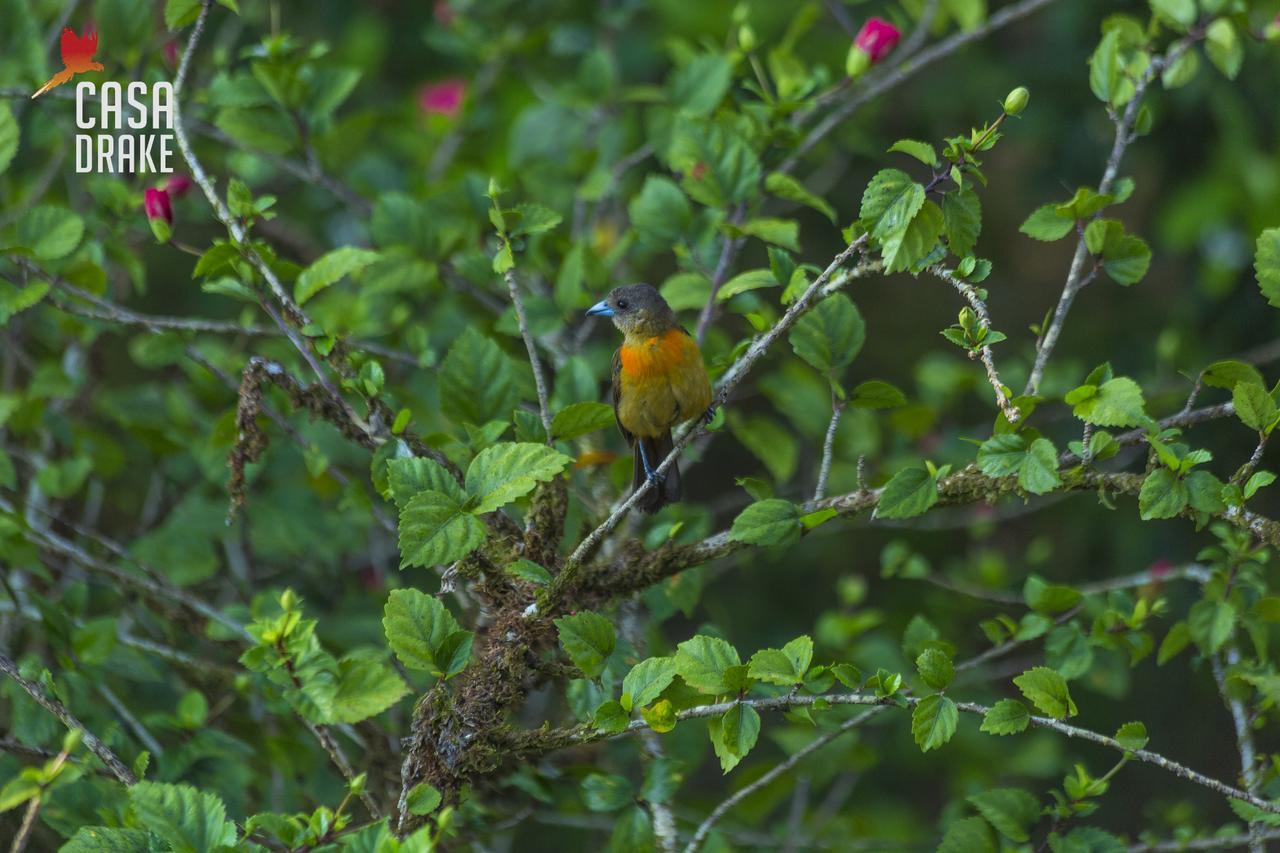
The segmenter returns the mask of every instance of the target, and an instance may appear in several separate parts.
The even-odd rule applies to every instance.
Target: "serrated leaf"
[[[479,519],[464,510],[462,505],[451,496],[435,491],[423,491],[411,498],[400,512],[399,537],[399,549],[401,553],[401,568],[412,566],[428,567],[450,563],[465,556],[484,542],[485,528]]]
[[[510,360],[497,344],[472,327],[467,327],[452,344],[441,366],[439,375],[440,399],[444,414],[460,422],[482,425],[496,419],[508,419],[519,400],[519,390],[514,370]]]
[[[1277,406],[1274,400],[1262,385],[1252,382],[1240,382],[1233,387],[1232,398],[1237,417],[1247,426],[1256,431],[1263,432],[1268,430],[1277,417]]]
[[[1058,213],[1056,204],[1050,203],[1037,208],[1021,225],[1019,231],[1037,240],[1049,242],[1058,240],[1070,233],[1074,228],[1074,220]]]
[[[790,344],[797,355],[821,372],[838,371],[849,365],[860,351],[865,340],[865,322],[855,304],[844,294],[836,293],[821,301],[798,320],[789,335]]]
[[[1166,468],[1156,468],[1144,479],[1139,495],[1140,516],[1144,520],[1175,518],[1187,506],[1189,497],[1186,483],[1173,472]]]
[[[673,656],[647,658],[633,666],[624,679],[622,686],[622,707],[627,710],[648,705],[654,701],[669,685],[677,672],[676,660]]]
[[[456,619],[441,601],[416,589],[401,589],[391,591],[385,606],[382,624],[388,645],[406,668],[426,671],[438,678],[450,678],[462,671],[469,660],[473,636],[470,632],[462,631]]]
[[[591,772],[582,782],[581,789],[584,802],[589,810],[596,812],[608,812],[615,811],[631,803],[634,798],[634,790],[630,782],[624,777]]]
[[[435,491],[443,493],[459,504],[465,502],[465,495],[461,487],[449,472],[435,460],[423,457],[408,457],[388,460],[387,464],[388,482],[394,500],[401,510],[417,494],[424,491]]]
[[[349,275],[353,275],[381,259],[381,255],[377,251],[349,246],[344,246],[327,253],[308,266],[299,276],[294,286],[294,297],[298,304],[303,304],[319,292]]]
[[[491,446],[477,454],[468,467],[465,479],[466,491],[475,503],[471,511],[477,514],[492,512],[532,491],[538,483],[550,480],[562,472],[573,459],[548,446],[529,442],[502,442]]]
[[[782,499],[771,498],[753,503],[745,508],[734,520],[729,535],[730,539],[760,546],[785,545],[797,541],[801,534],[800,514],[796,506],[790,502]]]
[[[18,150],[20,137],[19,126],[8,102],[2,102],[0,106],[0,175],[5,172],[13,160]]]
[[[917,516],[927,511],[938,499],[937,483],[935,478],[923,467],[911,467],[898,472],[884,487],[876,507],[875,516],[883,518],[908,518]]]
[[[889,147],[888,152],[894,152],[903,153],[916,159],[927,166],[936,167],[939,162],[936,151],[930,143],[911,139],[899,139]]]
[[[980,731],[995,735],[1006,735],[1015,734],[1023,731],[1029,726],[1030,716],[1026,706],[1017,700],[1009,699],[1003,699],[998,702],[986,712]]]
[[[200,791],[186,784],[172,785],[142,781],[127,789],[130,805],[139,822],[155,836],[177,853],[202,853],[235,843],[237,834],[235,823],[227,820],[223,803],[216,795]]]
[[[730,692],[731,688],[727,680],[728,670],[741,664],[737,651],[726,641],[713,637],[698,635],[678,645],[675,659],[677,672],[687,685],[700,692],[713,695],[720,695]]]
[[[914,267],[930,255],[942,234],[944,220],[942,210],[933,201],[926,201],[906,228],[885,235],[881,241],[883,262],[887,273],[906,271]]]
[[[1013,679],[1014,683],[1028,700],[1039,710],[1049,716],[1060,720],[1077,714],[1078,710],[1071,696],[1065,679],[1055,670],[1042,666],[1036,666]]]
[[[954,701],[940,694],[932,694],[921,700],[913,709],[911,730],[914,740],[923,753],[938,748],[947,743],[955,733],[958,725],[958,710]]]
[[[958,191],[949,193],[944,197],[942,205],[943,219],[943,232],[950,250],[955,255],[962,258],[973,254],[982,227],[981,204],[976,193],[967,187]]]
[[[813,640],[807,636],[802,636],[790,642],[781,649],[763,649],[755,653],[749,661],[748,673],[751,677],[768,683],[789,686],[802,683],[812,661],[813,651]]]
[[[723,772],[727,774],[747,755],[757,742],[761,724],[760,716],[754,708],[748,705],[736,704],[722,716],[709,720],[708,727],[714,750],[721,763]]]
[[[1143,723],[1135,721],[1123,724],[1116,732],[1115,738],[1125,749],[1132,750],[1142,749],[1148,742],[1147,730]]]
[[[947,831],[937,849],[937,853],[997,853],[998,847],[990,829],[984,819],[977,817],[969,817],[953,821],[948,827]]]
[[[859,217],[875,238],[882,241],[888,236],[903,232],[926,202],[924,187],[912,180],[908,174],[896,169],[886,169],[880,171],[872,178],[863,194]]]
[[[955,676],[955,670],[951,657],[935,646],[929,646],[917,657],[915,662],[918,673],[928,686],[935,690],[944,690],[948,687]]]
[[[1264,230],[1258,237],[1256,243],[1254,268],[1260,289],[1270,305],[1280,308],[1280,227]]]
[[[591,611],[585,611],[554,620],[561,645],[574,664],[588,678],[598,678],[603,671],[606,660],[612,654],[616,640],[612,623],[604,617]]]
[[[1088,423],[1100,426],[1138,426],[1147,420],[1142,391],[1139,385],[1128,377],[1116,377],[1096,387],[1091,395],[1085,396],[1077,402],[1072,396],[1073,392],[1067,396],[1066,403],[1073,405],[1074,415]]]
[[[830,204],[820,197],[806,189],[799,181],[789,175],[779,172],[775,172],[768,175],[765,180],[765,190],[770,193],[780,198],[807,206],[821,213],[834,223],[836,219],[836,211]]]
[[[85,228],[84,221],[78,214],[58,205],[42,204],[26,212],[17,220],[17,243],[30,249],[35,258],[43,261],[56,260],[66,257],[80,244]]]
[[[1030,840],[1030,832],[1038,820],[1041,812],[1039,801],[1031,794],[1024,790],[1013,788],[995,788],[967,797],[968,801],[1000,833],[1014,842],[1024,843]]]

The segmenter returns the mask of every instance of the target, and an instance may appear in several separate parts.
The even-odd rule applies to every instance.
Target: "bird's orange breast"
[[[674,329],[659,335],[625,341],[620,349],[620,368],[626,378],[642,383],[648,380],[666,378],[692,361],[701,367],[701,355],[694,341],[680,329]]]

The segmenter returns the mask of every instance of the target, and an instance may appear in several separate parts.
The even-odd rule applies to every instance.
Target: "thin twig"
[[[695,331],[695,336],[698,343],[703,344],[716,310],[718,293],[721,287],[727,279],[734,260],[744,241],[742,237],[736,237],[726,234],[723,238],[721,253],[711,279],[708,297],[700,312]],[[735,226],[741,222],[746,210],[744,203],[737,206],[729,217],[729,224]]]
[[[1079,236],[1066,281],[1049,326],[1044,332],[1038,345],[1033,366],[1023,393],[1027,395],[1037,394],[1050,357],[1058,341],[1064,324],[1076,296],[1096,275],[1096,268],[1086,274],[1086,260],[1089,255],[1084,229],[1079,228]],[[1114,116],[1115,137],[1098,189],[1099,194],[1108,194],[1117,176],[1121,160],[1128,146],[1136,137],[1134,129],[1147,88],[1161,72],[1191,46],[1194,38],[1188,37],[1175,43],[1164,56],[1154,58],[1136,82],[1133,96],[1122,113]]]
[[[508,291],[516,312],[519,330],[527,351],[534,378],[538,400],[540,416],[546,435],[546,443],[552,443],[551,419],[547,386],[535,341],[531,332],[513,268],[505,270],[504,277]]]
[[[1145,844],[1141,843],[1132,845],[1127,848],[1127,853],[1181,853],[1188,851],[1222,850],[1247,847],[1256,840],[1261,842],[1280,840],[1280,828],[1247,835],[1240,834],[1223,837],[1206,838],[1187,841],[1178,840]]]
[[[846,400],[837,400],[833,393],[833,412],[825,435],[822,459],[818,479],[813,498],[815,501],[825,498],[833,457],[835,440],[841,418],[846,405]]]
[[[1231,696],[1226,685],[1224,666],[1220,655],[1215,654],[1210,657],[1212,673],[1219,692],[1231,715],[1233,723],[1241,766],[1241,781],[1249,793],[1256,794],[1259,781],[1257,773],[1257,754],[1249,719],[1243,702]],[[1261,823],[1252,823],[1249,832],[1249,853],[1265,853],[1265,847],[1260,837],[1263,827]],[[1240,657],[1238,649],[1233,646],[1226,652],[1227,664],[1233,666],[1239,662]]]
[[[751,783],[738,790],[719,804],[699,825],[692,839],[684,849],[684,853],[696,853],[716,823],[731,809],[747,797],[770,784],[793,768],[806,757],[824,747],[846,732],[856,727],[884,709],[882,708],[870,708],[842,723],[839,727],[816,738],[781,762]]]
[[[964,296],[977,316],[983,330],[988,332],[991,328],[991,321],[987,307],[973,286],[961,278],[953,271],[940,264],[929,267],[931,273],[949,283]],[[990,345],[983,345],[977,351],[986,371],[989,383],[994,391],[997,405],[1010,424],[1017,423],[1021,416],[1018,408],[1012,404],[996,370]]]
[[[103,763],[116,779],[126,785],[132,785],[137,782],[137,778],[109,747],[90,731],[57,699],[46,694],[40,685],[23,677],[14,661],[0,652],[0,671],[17,683],[28,695],[69,729],[76,729],[82,733],[84,743]]]

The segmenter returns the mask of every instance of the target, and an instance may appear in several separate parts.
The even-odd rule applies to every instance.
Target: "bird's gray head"
[[[676,325],[675,314],[657,290],[648,284],[639,283],[618,287],[611,291],[607,297],[594,305],[587,311],[587,315],[611,318],[615,326],[626,334],[654,334],[669,330]]]

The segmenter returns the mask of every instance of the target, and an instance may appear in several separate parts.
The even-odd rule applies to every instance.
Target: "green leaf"
[[[452,344],[441,366],[439,380],[441,406],[447,416],[475,425],[481,425],[498,418],[507,419],[519,400],[519,391],[513,365],[497,344],[469,325]]]
[[[955,255],[962,258],[973,254],[981,228],[981,205],[977,195],[972,189],[966,187],[958,191],[949,193],[944,197],[942,205],[943,219],[943,232],[950,250]]]
[[[623,731],[627,728],[629,721],[628,713],[619,702],[614,700],[610,700],[603,703],[596,709],[592,722],[597,731],[608,733],[618,733]]]
[[[1231,392],[1236,415],[1245,425],[1258,432],[1269,432],[1277,416],[1277,406],[1274,400],[1262,385],[1250,381],[1237,383]]]
[[[944,219],[942,211],[933,201],[926,201],[905,229],[886,235],[881,242],[885,271],[889,273],[909,270],[930,255],[943,232]]]
[[[235,823],[227,819],[223,802],[214,794],[202,792],[186,784],[174,785],[141,781],[128,789],[129,800],[136,819],[155,836],[177,853],[202,853],[235,843],[237,835]]]
[[[786,248],[796,252],[801,251],[798,240],[799,234],[799,225],[796,221],[777,218],[757,218],[748,221],[737,227],[737,231],[744,235],[757,238],[765,242]]]
[[[1227,79],[1234,80],[1240,71],[1243,59],[1243,47],[1235,26],[1231,20],[1226,17],[1218,17],[1210,23],[1206,31],[1205,52],[1209,59]]]
[[[1023,589],[1023,596],[1028,606],[1037,613],[1053,614],[1065,612],[1078,604],[1082,597],[1080,593],[1068,586],[1051,585],[1038,576],[1033,574],[1027,577]]]
[[[41,302],[51,289],[51,285],[44,281],[34,281],[19,289],[8,282],[0,282],[0,326],[5,325],[14,315],[33,307]]]
[[[1023,233],[1037,240],[1048,242],[1059,240],[1074,230],[1074,221],[1071,217],[1061,215],[1057,210],[1058,205],[1051,203],[1038,208],[1023,222],[1019,230]]]
[[[1143,723],[1134,721],[1123,724],[1116,732],[1115,738],[1126,750],[1135,750],[1142,749],[1148,742],[1147,730]]]
[[[1144,520],[1175,518],[1187,505],[1189,497],[1186,483],[1172,471],[1166,468],[1156,468],[1144,480],[1139,495],[1140,516]]]
[[[607,404],[589,401],[573,403],[556,413],[552,421],[552,436],[559,440],[567,440],[579,437],[612,425],[615,419],[612,407]]]
[[[402,510],[414,496],[425,491],[441,492],[457,503],[462,504],[465,500],[465,493],[451,474],[439,463],[432,459],[421,457],[407,457],[388,460],[387,467],[389,488],[398,507]]]
[[[1280,307],[1280,227],[1263,230],[1256,241],[1255,259],[1254,268],[1261,292],[1267,299],[1268,303],[1274,307]]]
[[[1157,665],[1161,666],[1181,652],[1192,641],[1191,632],[1186,622],[1180,621],[1173,624],[1160,645],[1157,657]]]
[[[799,637],[788,643],[781,649],[762,649],[751,657],[748,667],[748,675],[760,681],[786,686],[802,683],[812,661],[813,653],[813,641],[808,635]]]
[[[545,567],[525,558],[519,558],[506,567],[506,573],[538,586],[544,586],[550,583],[552,579],[550,572]]]
[[[377,655],[370,653],[352,653],[339,661],[338,680],[326,722],[350,724],[357,723],[381,713],[395,704],[408,692],[408,686],[392,667],[380,660]]]
[[[433,813],[440,805],[442,801],[442,796],[439,790],[427,783],[419,783],[411,788],[406,798],[406,808],[411,815],[424,816]]]
[[[768,175],[765,180],[765,187],[766,191],[780,198],[807,206],[821,213],[834,223],[836,222],[836,211],[828,202],[805,188],[798,180],[782,172],[775,172]]]
[[[303,304],[318,293],[346,276],[354,274],[381,259],[381,255],[376,251],[350,246],[345,246],[326,253],[301,272],[294,286],[294,298],[299,304]]]
[[[1115,105],[1128,100],[1124,95],[1125,91],[1132,92],[1132,84],[1125,86],[1123,65],[1119,55],[1120,49],[1120,32],[1117,27],[1107,31],[1089,60],[1090,70],[1090,87],[1096,97],[1105,103]]]
[[[979,467],[987,476],[996,477],[1017,475],[1019,486],[1031,494],[1042,494],[1054,490],[1062,484],[1057,472],[1057,450],[1048,439],[1038,438],[1028,443],[1027,437],[1019,433],[998,433],[980,446],[977,458]]]
[[[1191,638],[1204,654],[1216,654],[1234,634],[1238,614],[1230,602],[1204,599],[1195,603],[1188,613],[1187,624]]]
[[[918,673],[927,685],[934,690],[945,690],[954,679],[955,671],[951,656],[934,646],[929,646],[917,657],[915,662]]]
[[[1165,22],[1178,25],[1183,32],[1196,22],[1197,14],[1195,0],[1150,0],[1150,4],[1154,12]],[[1192,54],[1195,51],[1187,51]]]
[[[688,199],[678,186],[669,178],[649,174],[640,192],[631,201],[628,207],[629,219],[644,243],[664,249],[678,242],[688,227],[692,217],[692,210]]]
[[[1002,699],[989,709],[985,715],[980,731],[994,735],[1008,735],[1022,732],[1028,727],[1030,718],[1027,708],[1021,702],[1011,699]]]
[[[93,462],[88,456],[78,456],[53,463],[45,463],[36,473],[36,483],[42,492],[53,498],[60,499],[68,498],[78,492],[92,471]]]
[[[968,797],[968,801],[1000,833],[1014,842],[1024,843],[1030,840],[1030,833],[1040,817],[1041,807],[1036,797],[1024,790],[1013,788],[993,788]]]
[[[1247,481],[1243,489],[1243,496],[1247,499],[1252,498],[1258,490],[1274,483],[1277,476],[1270,471],[1256,471]],[[0,485],[3,485],[3,477],[0,477]]]
[[[145,830],[102,827],[81,827],[68,841],[59,848],[59,853],[151,853],[153,849],[154,836]]]
[[[1200,54],[1194,50],[1186,50],[1164,69],[1161,75],[1161,83],[1167,91],[1187,85],[1194,80],[1200,70]]]
[[[721,717],[709,719],[708,728],[715,753],[720,760],[723,772],[727,774],[747,755],[757,742],[761,724],[760,716],[754,708],[748,705],[736,704]]]
[[[901,390],[889,383],[879,380],[868,380],[858,385],[848,396],[847,404],[855,408],[876,409],[900,407],[906,404],[907,399]]]
[[[492,512],[532,491],[539,482],[549,481],[562,472],[573,459],[548,446],[529,442],[501,442],[482,450],[471,462],[466,472],[465,489],[475,503],[471,511],[477,514]]]
[[[729,535],[730,539],[760,546],[785,545],[799,540],[801,532],[800,515],[798,508],[790,502],[782,499],[771,498],[753,503],[745,508],[734,520]]]
[[[936,167],[939,163],[937,153],[931,144],[927,142],[909,139],[900,139],[892,144],[888,150],[889,153],[895,152],[907,154],[927,166]]]
[[[462,671],[469,661],[473,637],[472,632],[462,631],[458,622],[441,601],[416,589],[392,590],[385,605],[382,625],[390,648],[406,668],[426,671],[438,678],[450,678]]]
[[[604,669],[605,662],[612,653],[616,642],[613,626],[606,618],[590,611],[583,611],[573,615],[559,618],[553,621],[557,628],[560,644],[574,664],[588,678],[598,678]]]
[[[1123,235],[1113,238],[1109,237],[1103,249],[1103,269],[1111,279],[1119,284],[1127,286],[1138,282],[1145,276],[1150,264],[1152,253],[1145,241],[1135,235]]]
[[[709,207],[721,208],[749,200],[757,194],[762,172],[758,156],[745,139],[729,123],[708,120],[680,121],[676,126],[669,152],[670,164],[674,170],[683,174],[682,187],[691,198]]]
[[[1012,680],[1028,700],[1039,710],[1049,716],[1060,720],[1077,714],[1078,710],[1071,696],[1065,679],[1055,670],[1042,666],[1038,666],[1030,669]]]
[[[591,773],[583,781],[581,787],[583,800],[588,809],[595,812],[606,812],[615,811],[633,802],[635,793],[630,782],[622,776]]]
[[[1074,415],[1088,423],[1100,426],[1138,426],[1148,421],[1141,388],[1129,377],[1116,377],[1094,388],[1091,394],[1080,393],[1080,387],[1067,395],[1066,402],[1073,407]],[[1081,386],[1086,389],[1092,386]]]
[[[201,6],[200,0],[167,0],[164,11],[165,25],[170,30],[178,29],[194,22],[198,16]]]
[[[920,515],[927,511],[938,500],[937,481],[928,471],[921,467],[911,467],[898,472],[884,487],[875,511],[876,518],[908,518]]]
[[[778,286],[770,269],[752,269],[739,274],[728,280],[715,295],[718,302],[725,302],[742,293],[761,288]]]
[[[938,748],[947,743],[955,733],[958,725],[958,710],[954,701],[940,694],[932,694],[921,700],[913,710],[911,731],[914,739],[923,753]]]
[[[655,838],[651,820],[648,810],[640,805],[635,805],[628,809],[623,816],[614,822],[614,827],[606,853],[633,853],[633,851],[650,851],[655,849]]]
[[[15,157],[19,147],[20,132],[19,126],[7,101],[0,104],[0,175],[5,172]]]
[[[624,709],[629,711],[634,707],[644,707],[653,702],[669,685],[677,673],[676,659],[672,656],[648,658],[636,664],[623,679],[621,704]]]
[[[430,567],[450,563],[465,556],[482,544],[485,538],[485,528],[480,520],[466,511],[456,499],[447,494],[436,491],[424,491],[417,494],[408,501],[400,512],[399,537],[399,548],[402,557],[401,568],[412,566]]]
[[[719,638],[698,635],[678,645],[675,659],[677,672],[687,685],[700,692],[712,695],[721,695],[731,692],[732,688],[726,680],[728,670],[741,664],[737,651],[727,642]]]
[[[732,79],[732,66],[726,57],[710,53],[698,55],[674,71],[668,83],[669,98],[673,106],[690,115],[707,115],[714,111],[728,92]]]
[[[999,849],[988,825],[981,817],[968,817],[950,823],[936,853],[996,853]]]
[[[1253,365],[1230,359],[1217,361],[1207,366],[1201,373],[1201,381],[1207,386],[1233,390],[1236,385],[1242,382],[1251,382],[1262,386],[1264,382],[1262,375]]]
[[[855,304],[843,293],[835,293],[820,302],[798,320],[789,335],[790,344],[797,355],[822,372],[838,371],[849,365],[860,351],[865,340],[865,322]]]
[[[44,203],[28,211],[18,219],[17,236],[19,244],[30,249],[37,260],[56,260],[66,257],[80,244],[85,228],[83,218],[64,207]]]
[[[516,214],[516,223],[510,232],[510,236],[516,237],[543,233],[552,229],[561,223],[563,217],[557,212],[540,204],[524,203],[516,206],[513,212]]]
[[[913,181],[909,175],[897,169],[880,170],[872,179],[863,194],[859,218],[876,239],[883,241],[887,236],[903,233],[924,205],[926,199],[923,186]]]

